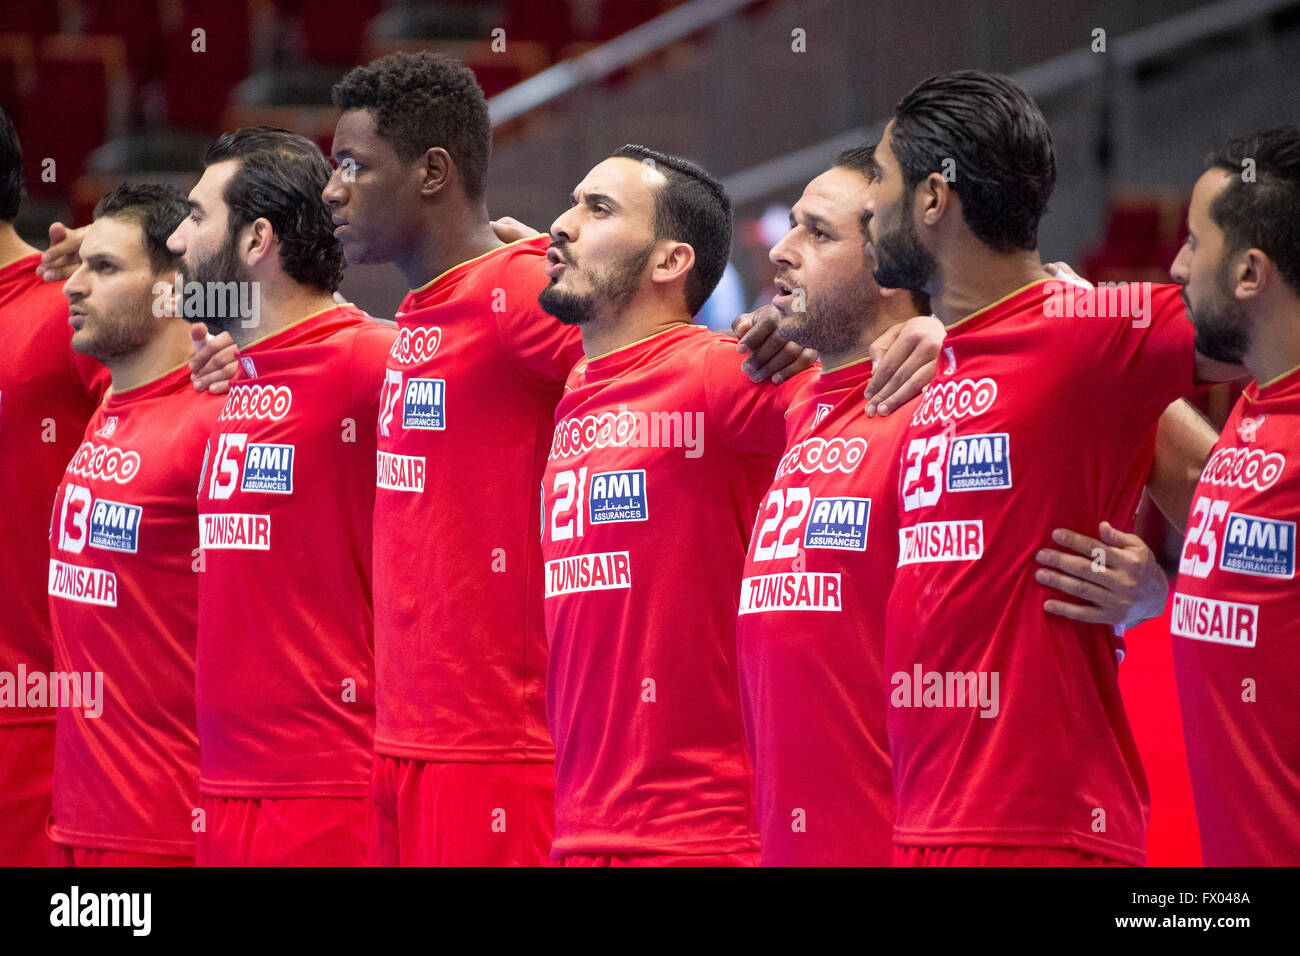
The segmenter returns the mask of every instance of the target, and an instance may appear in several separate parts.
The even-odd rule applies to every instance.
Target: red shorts
[[[48,866],[55,845],[47,835],[46,826],[52,811],[52,783],[54,756],[55,723],[0,725],[0,866]]]
[[[204,829],[197,834],[196,861],[199,866],[364,866],[365,862],[366,799],[361,797],[255,798],[232,798],[203,795]]]
[[[1128,866],[1132,864],[1071,848],[970,845],[938,846],[908,846],[894,845],[892,866],[962,866],[1027,867],[1044,866],[1059,867]]]
[[[434,762],[376,754],[372,770],[370,819],[368,825],[368,854],[371,865],[463,866],[548,865],[554,815],[554,768],[552,763],[523,763]]]
[[[193,866],[195,861],[191,857],[73,847],[55,843],[49,865],[63,867],[170,867]]]
[[[694,855],[676,855],[645,853],[616,853],[608,854],[566,853],[561,857],[560,866],[616,867],[629,866],[716,866],[720,867],[759,866],[760,852],[747,852]]]

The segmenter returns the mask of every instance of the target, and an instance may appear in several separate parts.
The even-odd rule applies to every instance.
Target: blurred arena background
[[[1230,136],[1300,117],[1300,0],[702,0],[4,0],[0,8],[0,102],[22,137],[28,195],[17,223],[20,233],[43,248],[50,221],[84,224],[99,197],[123,180],[195,182],[204,148],[222,130],[267,122],[312,136],[328,154],[335,118],[328,90],[348,67],[396,50],[435,49],[457,56],[473,68],[490,99],[496,143],[488,190],[489,209],[545,230],[587,168],[627,141],[694,158],[723,178],[737,206],[731,270],[700,319],[720,327],[768,296],[773,271],[766,257],[803,185],[843,147],[874,141],[897,98],[926,76],[966,66],[1012,74],[1039,100],[1054,130],[1060,178],[1039,238],[1044,259],[1064,259],[1092,281],[1167,280],[1167,269],[1183,239],[1187,198],[1206,151]],[[1167,616],[1132,633],[1121,677],[1153,790],[1152,864],[1200,862],[1170,660]],[[342,291],[372,314],[390,316],[405,291],[396,271],[387,267],[349,268]],[[1146,506],[1138,527],[1156,550],[1175,560],[1181,538]],[[1208,392],[1202,405],[1218,429],[1237,394],[1227,387]]]

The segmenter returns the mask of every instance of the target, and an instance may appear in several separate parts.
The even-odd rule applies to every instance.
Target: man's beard
[[[79,342],[74,336],[74,348],[80,353],[105,364],[134,354],[149,344],[153,340],[154,332],[146,316],[150,314],[150,300],[140,304],[139,308],[121,314],[129,317],[109,319],[100,318],[91,330],[87,330],[84,324],[82,331],[90,331],[91,335]]]
[[[874,277],[879,286],[917,291],[923,291],[938,269],[937,260],[921,243],[910,215],[904,212],[899,227],[890,233],[879,232],[877,239],[873,243],[873,250],[876,262]]]
[[[223,295],[216,296],[214,304],[228,306],[217,310],[228,314],[207,315],[208,291],[212,285],[246,281],[246,277],[236,250],[236,235],[228,234],[220,249],[205,260],[192,260],[187,257],[181,264],[186,287],[192,282],[198,283],[202,292],[197,296],[183,298],[183,304],[189,307],[185,312],[185,318],[192,322],[202,321],[213,335],[221,331],[232,332],[243,320],[236,309],[229,307],[229,298]],[[188,310],[197,307],[201,314],[195,315]]]
[[[1184,302],[1195,329],[1194,346],[1197,352],[1212,359],[1232,364],[1241,364],[1249,345],[1248,326],[1244,311],[1228,292],[1228,268],[1225,260],[1212,288],[1212,295],[1194,304],[1190,302],[1184,288]]]
[[[590,323],[596,316],[598,305],[605,304],[612,315],[621,312],[634,298],[640,286],[640,278],[653,247],[652,242],[639,250],[634,250],[614,262],[604,271],[590,274],[590,291],[582,295],[558,289],[555,279],[539,294],[539,305],[563,324],[581,326]],[[557,244],[562,257],[568,265],[568,272],[577,268],[563,244]]]
[[[808,293],[806,310],[783,314],[778,323],[780,334],[804,347],[814,349],[824,355],[835,357],[844,355],[859,346],[863,330],[874,323],[879,309],[879,293],[868,272],[864,271],[855,279],[845,284],[834,294],[821,295],[816,293]]]

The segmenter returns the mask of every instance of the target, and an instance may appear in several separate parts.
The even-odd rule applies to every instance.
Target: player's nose
[[[329,208],[333,209],[342,204],[344,200],[344,191],[342,187],[341,167],[334,167],[321,195],[323,201]]]
[[[783,266],[798,267],[793,258],[793,254],[789,240],[792,230],[789,230],[769,251],[769,259],[774,265]]]

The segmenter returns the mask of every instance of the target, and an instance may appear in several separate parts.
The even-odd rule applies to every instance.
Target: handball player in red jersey
[[[190,215],[170,239],[170,248],[184,255],[183,308],[230,332],[240,350],[240,371],[213,426],[198,496],[201,555],[196,692],[202,810],[196,857],[200,865],[357,865],[365,863],[366,795],[373,729],[370,517],[373,503],[377,382],[396,334],[349,304],[334,301],[344,259],[320,196],[330,167],[312,142],[288,131],[258,127],[225,134],[207,151],[205,173],[190,195]]]
[[[735,666],[734,620],[745,546],[762,489],[768,484],[784,441],[784,413],[801,377],[759,387],[736,373],[736,341],[689,323],[722,274],[730,247],[732,209],[719,183],[696,165],[640,146],[625,146],[594,168],[574,191],[572,208],[553,222],[542,306],[566,324],[581,328],[586,356],[570,374],[559,408],[540,493],[547,625],[551,653],[546,702],[556,749],[556,829],[552,855],[567,865],[749,865],[757,862],[749,763],[745,751]]]
[[[554,758],[545,715],[546,642],[542,612],[540,531],[535,503],[563,383],[582,353],[579,333],[543,312],[536,297],[545,285],[545,236],[505,243],[494,234],[484,199],[492,134],[485,101],[471,70],[448,57],[424,53],[391,55],[349,72],[333,91],[341,114],[332,148],[337,167],[324,194],[349,263],[395,263],[411,290],[398,311],[399,337],[375,388],[383,391],[377,423],[379,455],[374,519],[376,718],[370,851],[375,864],[544,865],[550,849],[553,818]],[[753,347],[765,349],[756,376],[777,373],[805,355],[757,331]]]
[[[1243,364],[1253,378],[1237,402],[1204,469],[1190,513],[1172,611],[1173,650],[1188,758],[1205,865],[1300,865],[1300,589],[1296,582],[1296,533],[1300,520],[1300,249],[1295,236],[1300,217],[1300,129],[1286,125],[1230,142],[1212,155],[1191,196],[1188,237],[1170,272],[1182,288],[1198,352],[1223,362]]]
[[[869,226],[878,283],[927,292],[948,333],[938,374],[910,415],[898,463],[899,562],[888,606],[884,665],[889,695],[887,722],[897,804],[895,863],[1138,864],[1144,862],[1148,800],[1145,779],[1117,690],[1120,638],[1100,625],[1100,611],[1058,603],[1043,615],[1051,570],[1029,568],[1056,528],[1102,528],[1089,567],[1079,567],[1077,593],[1084,598],[1115,569],[1117,530],[1130,526],[1153,460],[1157,421],[1170,403],[1202,382],[1241,374],[1235,367],[1198,358],[1176,287],[1135,284],[1091,289],[1054,282],[1037,255],[1037,228],[1056,176],[1051,137],[1041,113],[1025,92],[1006,78],[970,71],[929,79],[903,98],[875,151]]]
[[[189,212],[184,194],[172,186],[120,186],[101,200],[80,247],[82,263],[62,289],[70,303],[73,349],[105,364],[112,374],[112,391],[92,417],[55,497],[48,578],[56,671],[70,677],[75,699],[58,702],[51,834],[58,846],[54,861],[67,865],[188,865],[194,863],[194,818],[198,807],[198,747],[194,711],[194,661],[198,604],[196,484],[208,436],[223,399],[193,390],[187,362],[192,353],[188,323],[173,314],[171,299],[180,259],[167,249],[166,240]]]
[[[761,852],[763,865],[881,865],[890,862],[894,805],[885,730],[886,696],[882,668],[885,606],[897,559],[897,446],[912,406],[905,406],[886,417],[863,414],[863,392],[870,381],[872,396],[885,395],[884,383],[924,361],[925,353],[914,351],[900,369],[887,353],[873,370],[872,357],[916,313],[930,312],[925,295],[877,287],[866,250],[865,201],[871,170],[871,148],[844,151],[830,170],[813,180],[791,212],[791,229],[768,254],[777,268],[776,324],[780,335],[817,349],[824,367],[797,396],[786,416],[787,448],[763,504],[747,557],[738,624],[738,659],[748,741],[753,758]],[[1119,622],[1158,612],[1168,585],[1151,551],[1136,537],[1118,554],[1117,573],[1102,581],[1093,605]],[[803,588],[825,578],[835,579],[837,600],[820,604],[804,598]],[[1185,436],[1181,419],[1162,421],[1160,431]],[[1066,567],[1059,580],[1064,589],[1081,584]],[[1168,484],[1154,473],[1148,481],[1157,498]]]
[[[39,251],[21,240],[12,226],[22,196],[21,149],[16,130],[0,109],[0,322],[8,345],[0,359],[0,495],[6,503],[6,519],[0,526],[0,617],[0,820],[0,865],[47,865],[53,846],[46,833],[54,762],[55,716],[48,699],[48,676],[53,666],[47,583],[47,541],[54,490],[81,439],[87,421],[110,383],[105,367],[71,349],[67,302],[58,284],[77,268],[81,230],[69,234],[59,223],[51,226],[51,238],[58,238],[46,269]],[[228,335],[199,346],[207,330],[195,325],[196,351],[191,368],[202,372],[194,387],[219,391],[235,371]]]

